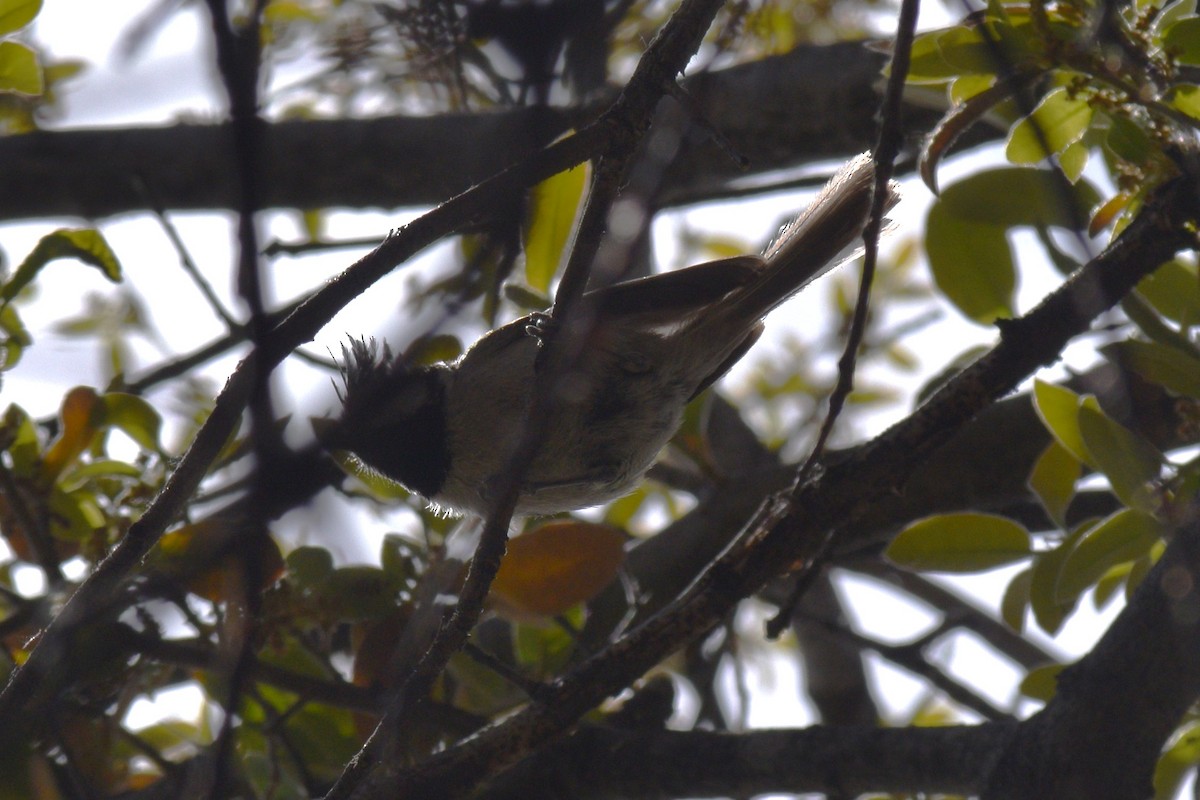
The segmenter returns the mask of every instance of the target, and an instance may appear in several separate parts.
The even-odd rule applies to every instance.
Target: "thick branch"
[[[1057,693],[1043,711],[1026,721],[1005,752],[983,796],[993,800],[1035,797],[1102,797],[1117,800],[1152,797],[1152,776],[1164,743],[1200,694],[1200,522],[1195,520],[1178,532],[1164,555],[1139,586],[1126,608],[1091,653],[1060,675]]]
[[[526,109],[503,112],[412,117],[277,122],[264,129],[263,206],[288,208],[433,206],[530,155],[542,139],[529,135],[536,125],[555,133],[584,124],[592,113]],[[860,152],[871,145],[877,101],[875,85],[885,57],[856,43],[802,47],[789,54],[696,77],[685,83],[704,115],[751,164],[747,174],[705,135],[685,142],[680,159],[666,177],[662,203],[676,204],[700,200],[726,190],[730,181],[822,159],[838,159]],[[73,215],[94,218],[144,210],[149,205],[144,186],[168,210],[232,208],[236,203],[235,175],[228,161],[230,134],[228,125],[178,125],[169,127],[48,132],[0,138],[0,184],[17,189],[0,194],[0,220]],[[931,126],[936,112],[914,107],[905,112],[911,131],[918,132]]]
[[[694,731],[633,731],[588,727],[522,765],[481,796],[487,800],[545,800],[568,797],[584,800],[604,798],[745,797],[768,793],[827,793],[850,798],[867,792],[971,794],[984,782],[996,755],[1017,727],[1016,723],[991,723],[973,727],[887,729],[863,726],[827,727],[751,731],[737,734]]]

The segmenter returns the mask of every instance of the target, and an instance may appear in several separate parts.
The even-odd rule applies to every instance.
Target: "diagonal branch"
[[[999,344],[941,388],[925,405],[849,458],[788,497],[767,505],[743,536],[676,601],[605,650],[572,670],[548,689],[547,694],[508,720],[436,755],[416,770],[378,787],[372,796],[423,796],[432,789],[462,791],[541,744],[573,727],[584,713],[637,678],[678,647],[712,628],[736,603],[797,560],[807,558],[825,530],[847,526],[869,509],[873,500],[896,490],[922,461],[977,414],[1041,366],[1053,362],[1063,347],[1156,267],[1196,241],[1189,231],[1197,205],[1196,177],[1189,174],[1160,189],[1141,214],[1114,243],[1023,318],[1005,324]]]
[[[732,163],[724,151],[709,141],[684,142],[679,160],[669,170],[659,204],[673,206],[710,199],[751,176],[765,182],[772,173],[818,161],[844,159],[871,147],[875,131],[876,83],[885,57],[859,41],[819,46],[799,46],[790,53],[687,78],[683,85],[706,119],[749,161],[749,173]],[[264,206],[274,208],[393,208],[432,206],[537,152],[528,137],[531,109],[414,117],[278,121],[264,125]],[[224,146],[230,134],[227,125],[181,124],[168,127],[42,131],[0,138],[0,184],[21,189],[0,194],[0,221],[74,215],[92,219],[145,210],[139,179],[169,211],[234,208],[237,194]],[[905,112],[905,134],[912,143],[937,122],[944,109],[909,100]],[[599,108],[577,110],[539,109],[554,135],[593,123]],[[980,125],[965,133],[966,145],[998,137],[1003,131]]]

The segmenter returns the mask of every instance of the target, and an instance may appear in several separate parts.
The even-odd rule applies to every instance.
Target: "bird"
[[[341,415],[322,442],[328,450],[350,452],[361,464],[423,497],[436,510],[451,515],[487,516],[492,509],[525,425],[544,425],[542,443],[517,482],[516,516],[545,516],[603,504],[634,491],[682,422],[685,406],[724,374],[759,340],[766,314],[852,254],[867,223],[874,193],[876,165],[868,153],[843,166],[796,219],[784,227],[761,255],[736,256],[617,283],[585,293],[579,305],[582,345],[554,386],[547,413],[529,420],[541,345],[559,322],[542,313],[530,314],[486,333],[453,362],[417,366],[371,340],[353,339],[342,348]],[[889,181],[883,205],[888,210],[898,201],[898,188]]]

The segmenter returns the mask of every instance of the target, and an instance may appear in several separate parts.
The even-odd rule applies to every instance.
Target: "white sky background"
[[[209,62],[208,21],[199,2],[174,15],[137,58],[122,62],[113,47],[150,0],[49,0],[34,27],[37,44],[57,58],[79,58],[89,63],[88,71],[65,89],[65,114],[53,127],[168,124],[174,121],[216,118],[224,100]],[[148,308],[169,352],[182,354],[224,332],[179,266],[177,255],[154,219],[129,216],[99,223],[127,270],[126,286],[156,305]],[[102,385],[99,355],[91,348],[45,330],[68,309],[35,303],[21,308],[36,341],[16,370],[5,375],[4,403],[17,402],[37,417],[53,412],[67,384]],[[896,644],[917,637],[933,620],[926,609],[902,604],[863,580],[847,580],[843,587],[853,600],[854,617],[862,632]],[[171,214],[195,258],[229,308],[237,309],[229,280],[233,235],[228,214]],[[703,230],[722,230],[753,243],[768,240],[779,219],[803,205],[799,199],[774,196],[732,206],[714,205],[687,211],[686,225]],[[754,726],[805,724],[813,718],[802,699],[794,664],[784,659],[769,659],[762,673],[749,676],[756,691],[749,719]],[[348,333],[371,334],[388,330],[387,319],[403,313],[396,306],[407,274],[397,273],[333,321],[309,350],[323,355]],[[997,705],[1010,708],[1016,697],[1017,670],[968,641],[959,640],[944,652],[954,672],[973,684],[986,674],[981,690]],[[948,325],[923,332],[908,343],[929,370],[973,343],[992,343],[994,332],[964,323],[947,310]],[[269,266],[269,281],[283,299],[318,284],[358,257],[348,251],[294,261],[282,259]],[[1097,616],[1087,599],[1050,648],[1067,656],[1085,653],[1116,612],[1115,605]],[[329,376],[304,366],[288,366],[282,380],[305,397],[321,396],[295,412],[293,427],[310,415],[333,408]],[[911,677],[872,659],[880,699],[902,716],[925,696]],[[416,213],[333,214],[329,228],[330,237],[381,236]],[[79,225],[81,220],[65,219],[0,226],[0,246],[11,265],[19,262],[39,238],[60,225]],[[63,262],[51,265],[48,280],[71,279],[80,311],[89,292],[112,298],[117,290],[92,269]],[[994,610],[1012,571],[948,581]],[[930,195],[921,185],[908,184],[905,201],[895,214],[901,234],[919,230]],[[299,239],[300,231],[295,214],[271,214],[264,223],[268,238]],[[783,308],[772,318],[771,328],[793,323],[804,329],[801,316],[820,313],[820,302]],[[314,541],[335,548],[341,560],[373,560],[378,545]],[[1046,285],[1023,287],[1020,308],[1029,309],[1049,285],[1050,269],[1046,267]],[[232,355],[206,368],[218,389],[234,363]],[[659,241],[668,241],[683,222],[674,214],[658,222]],[[140,367],[154,364],[163,353],[148,342],[138,350]],[[869,423],[873,434],[908,410],[899,408]],[[951,163],[944,169],[943,186],[970,167]],[[671,249],[664,245],[662,262],[674,266]],[[170,400],[170,392],[151,396],[156,403]],[[425,262],[445,262],[434,249]],[[56,302],[66,297],[60,282],[55,288]],[[809,295],[820,298],[828,289],[819,285]],[[387,527],[377,519],[367,521],[381,532]],[[760,345],[748,361],[764,354]]]

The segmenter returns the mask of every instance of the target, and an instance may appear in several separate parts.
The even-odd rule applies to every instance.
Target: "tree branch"
[[[598,112],[593,110],[524,109],[474,114],[275,122],[263,127],[262,206],[299,209],[433,206],[531,155],[537,148],[528,135],[532,113],[544,114],[550,134],[588,125]],[[729,189],[730,183],[823,159],[842,159],[871,147],[878,99],[875,84],[886,57],[856,42],[798,48],[789,54],[693,77],[683,84],[705,117],[751,164],[747,173],[707,136],[689,138],[665,178],[660,204],[675,205],[699,201]],[[108,129],[43,132],[0,138],[0,184],[21,189],[0,195],[0,219],[25,219],[52,216],[104,217],[146,209],[139,178],[168,210],[227,209],[237,207],[236,177],[228,165],[228,126],[187,124],[158,128]],[[936,121],[939,111],[910,104],[905,111],[906,131],[913,140]],[[980,125],[973,142],[1000,134]]]
[[[1059,675],[1057,693],[1043,710],[1025,722],[1007,747],[982,795],[989,800],[1003,800],[1033,797],[1101,797],[1120,800],[1153,796],[1152,777],[1165,741],[1200,695],[1200,521],[1194,516],[1177,532],[1161,559],[1142,581],[1124,610],[1090,653]]]
[[[984,783],[997,754],[1017,728],[1017,723],[999,722],[975,726],[890,729],[865,726],[816,726],[805,729],[754,730],[736,734],[700,731],[630,731],[590,725],[512,771],[482,793],[481,800],[549,800],[568,796],[580,800],[598,800],[602,798],[743,797],[774,793],[822,793],[851,798],[872,792],[969,795]]]

